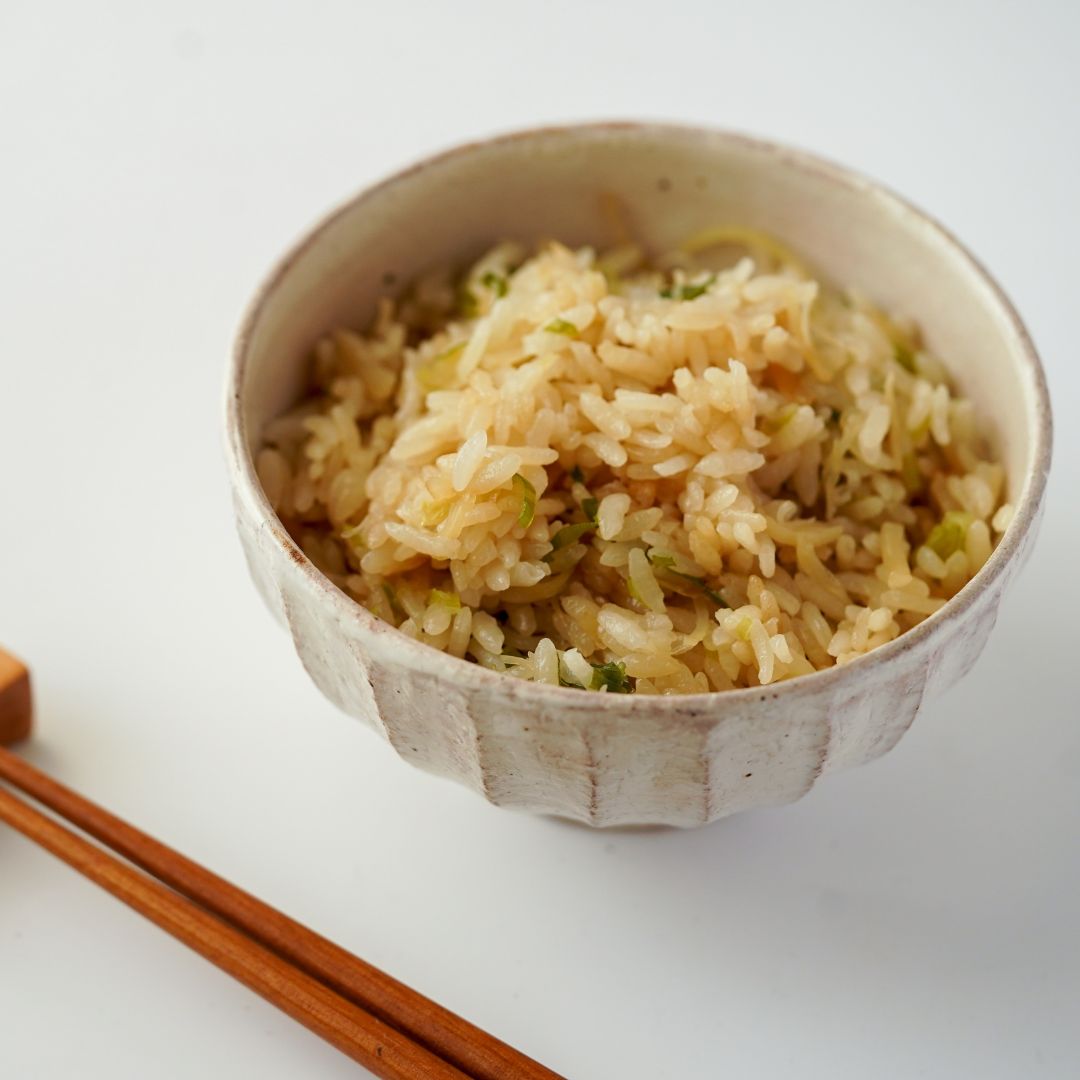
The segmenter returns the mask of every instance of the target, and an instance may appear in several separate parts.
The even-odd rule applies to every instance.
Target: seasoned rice
[[[608,692],[691,693],[767,684],[845,663],[898,636],[941,607],[986,561],[1013,514],[1003,497],[1005,474],[982,437],[970,403],[954,394],[943,365],[923,349],[915,325],[886,315],[856,294],[829,287],[771,238],[714,230],[650,265],[631,247],[601,257],[552,243],[530,256],[511,243],[497,246],[458,280],[443,272],[418,281],[399,302],[383,298],[367,331],[336,330],[314,348],[310,394],[298,407],[267,425],[256,465],[267,496],[306,554],[334,583],[380,618],[423,643],[514,677]]]

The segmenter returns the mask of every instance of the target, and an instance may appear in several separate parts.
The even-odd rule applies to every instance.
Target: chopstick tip
[[[0,648],[0,746],[10,746],[29,737],[32,728],[33,708],[29,670],[23,662],[13,655]]]

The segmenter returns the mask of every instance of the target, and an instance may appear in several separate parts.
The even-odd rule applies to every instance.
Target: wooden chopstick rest
[[[27,667],[14,656],[0,649],[0,745],[11,745],[28,737],[31,731],[33,710],[30,677]]]

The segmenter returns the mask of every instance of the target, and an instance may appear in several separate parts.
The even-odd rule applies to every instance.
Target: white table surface
[[[0,458],[0,640],[34,666],[40,727],[27,755],[56,775],[574,1079],[1072,1077],[1080,1074],[1080,665],[1067,644],[1080,591],[1074,570],[1080,544],[1077,320],[1079,20],[1075,4],[591,4],[246,4],[4,4],[0,12]],[[377,738],[321,700],[249,583],[233,530],[218,434],[224,359],[242,306],[272,258],[330,204],[409,160],[469,137],[543,121],[620,115],[711,122],[786,139],[879,176],[947,222],[982,257],[1015,299],[1044,355],[1058,417],[1055,470],[1042,539],[983,658],[962,686],[928,708],[895,752],[874,765],[831,778],[802,803],[687,832],[601,833],[491,808],[468,791],[410,769]],[[359,1070],[300,1027],[22,839],[0,829],[0,1074],[4,1080],[347,1077]]]

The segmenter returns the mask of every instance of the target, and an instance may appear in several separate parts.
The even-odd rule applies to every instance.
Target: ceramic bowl
[[[953,236],[902,199],[861,176],[806,154],[738,135],[659,124],[602,124],[527,131],[464,146],[422,162],[363,192],[326,218],[285,255],[256,295],[239,332],[227,381],[227,447],[239,532],[254,581],[273,614],[287,627],[309,676],[328,699],[381,734],[405,760],[457,780],[496,803],[602,826],[637,824],[700,825],[744,809],[799,799],[827,772],[867,762],[894,747],[926,701],[964,676],[985,645],[1006,588],[1031,550],[1043,500],[1051,446],[1050,411],[1042,369],[1025,329],[998,286]],[[611,195],[622,202],[637,238],[654,250],[668,249],[695,230],[720,223],[739,223],[777,235],[838,284],[853,284],[888,310],[912,315],[987,423],[1007,469],[1015,518],[987,564],[956,597],[910,632],[850,664],[764,688],[671,697],[602,695],[514,680],[423,646],[367,613],[315,569],[286,533],[260,488],[252,461],[263,423],[297,400],[310,347],[322,333],[340,324],[363,325],[377,299],[429,268],[466,262],[500,239],[558,238],[570,244],[612,244]]]

